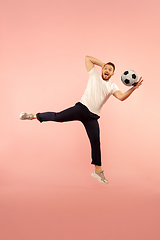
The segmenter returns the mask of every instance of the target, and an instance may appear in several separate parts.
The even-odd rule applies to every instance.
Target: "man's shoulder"
[[[119,88],[116,83],[112,83],[111,81],[111,86],[113,93],[115,91],[119,91]]]

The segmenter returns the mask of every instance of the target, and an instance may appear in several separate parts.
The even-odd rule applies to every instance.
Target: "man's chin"
[[[102,79],[106,81],[107,81],[111,78],[107,76],[107,77],[102,76]]]

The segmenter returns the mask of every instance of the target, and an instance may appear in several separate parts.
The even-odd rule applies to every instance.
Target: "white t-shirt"
[[[89,79],[86,90],[85,90],[84,94],[81,99],[80,102],[86,106],[92,113],[99,114],[102,107],[107,100],[115,91],[119,90],[118,86],[114,83],[111,83],[110,79],[109,81],[107,81],[103,80],[102,77],[97,71],[94,66],[94,68],[89,72]]]

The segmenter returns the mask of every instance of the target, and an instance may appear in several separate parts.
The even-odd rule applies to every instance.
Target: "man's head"
[[[109,62],[105,64],[104,65],[102,68],[102,76],[103,80],[108,81],[114,74],[115,69],[115,65],[113,63]]]

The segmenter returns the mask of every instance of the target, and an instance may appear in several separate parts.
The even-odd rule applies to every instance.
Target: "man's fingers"
[[[135,85],[134,87],[136,88],[140,88],[138,87],[142,84],[143,80],[141,76],[138,81]]]
[[[143,80],[141,76],[138,82],[140,84],[142,84]]]

